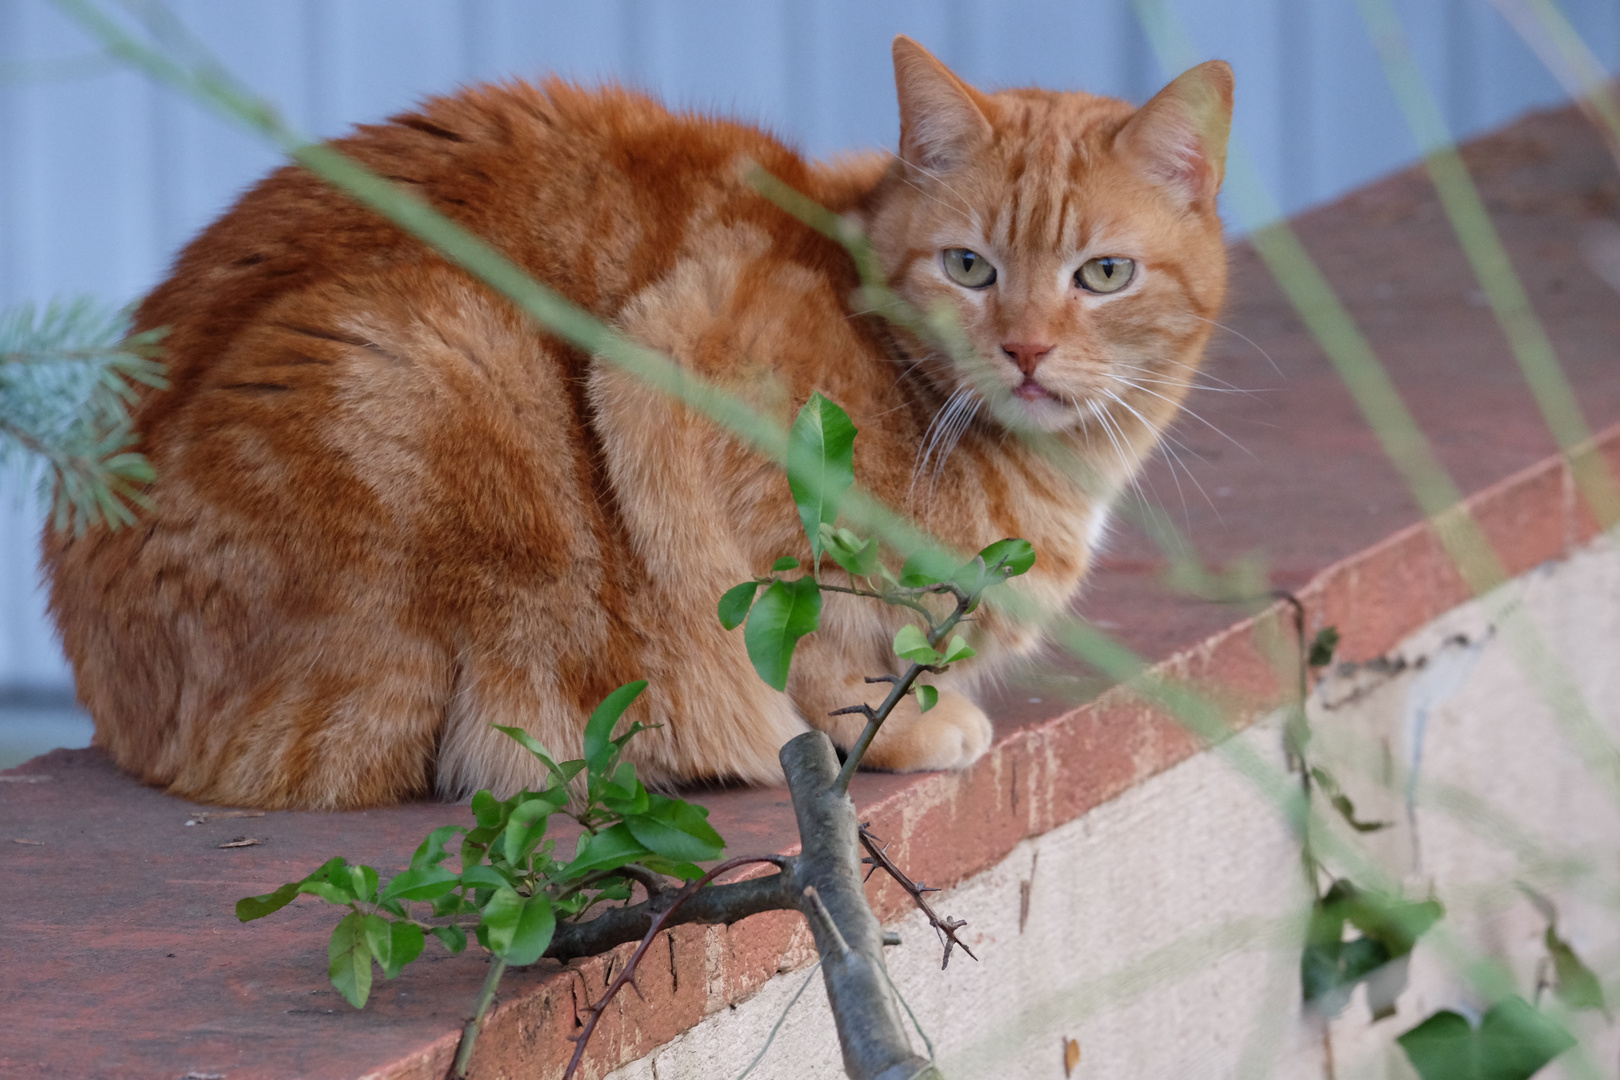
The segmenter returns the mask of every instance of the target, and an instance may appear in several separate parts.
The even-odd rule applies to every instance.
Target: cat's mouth
[[[1031,375],[1026,375],[1023,381],[1010,392],[1015,396],[1025,401],[1058,400],[1055,395]]]

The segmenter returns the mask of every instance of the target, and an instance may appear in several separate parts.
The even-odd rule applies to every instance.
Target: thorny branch
[[[956,931],[967,925],[967,921],[954,919],[947,915],[942,919],[924,899],[924,893],[941,891],[912,880],[886,855],[887,844],[869,832],[868,823],[862,822],[859,828],[859,840],[870,856],[861,861],[870,866],[866,879],[879,868],[885,870],[911,897],[933,926],[944,948],[942,970],[947,968],[952,949],[958,947],[971,958],[977,961],[969,946],[957,936]]]
[[[627,983],[640,994],[634,980],[640,961],[652,943],[679,909],[706,885],[717,877],[741,866],[765,862],[773,863],[782,869],[776,877],[791,879],[792,867],[787,859],[777,856],[743,856],[727,860],[683,887],[652,920],[636,949],[624,967],[608,986],[601,999],[588,1009],[588,1018],[583,1028],[574,1038],[576,1047],[564,1075],[564,1080],[572,1080],[582,1060],[586,1046],[608,1004]],[[648,902],[657,905],[658,899],[653,899]]]
[[[726,861],[672,895],[666,889],[662,901],[650,899],[632,907],[607,910],[588,923],[572,924],[575,936],[605,921],[618,924],[580,952],[578,939],[547,950],[548,957],[602,951],[629,938],[606,939],[637,920],[647,920],[638,947],[589,1012],[564,1079],[574,1078],[587,1044],[609,1002],[627,983],[632,986],[640,961],[660,932],[680,922],[731,922],[755,911],[796,908],[806,915],[816,940],[843,1050],[846,1073],[855,1080],[940,1080],[936,1068],[909,1050],[881,954],[892,937],[882,932],[862,893],[855,843],[859,839],[909,891],[926,889],[906,878],[866,837],[847,795],[836,786],[836,759],[826,735],[812,731],[783,747],[782,758],[804,844],[799,856],[745,856]],[[737,866],[766,861],[782,868],[777,875],[706,888],[709,882]],[[948,919],[942,922],[923,904],[938,928],[972,955],[953,933],[964,923]],[[746,897],[749,910],[739,912],[736,900]]]
[[[890,692],[876,710],[864,704],[835,710],[828,715],[859,713],[867,718],[868,723],[851,749],[835,782],[838,791],[846,793],[854,775],[883,722],[924,672],[940,672],[942,667],[913,662],[902,675],[868,678],[867,682],[888,682],[892,684]],[[927,636],[929,644],[936,647],[963,621],[967,619],[977,602],[977,596],[969,594],[953,583],[942,583],[920,591],[949,593],[955,600],[954,608],[944,619],[938,620],[920,604],[915,605],[923,614],[929,625]],[[976,560],[982,572],[983,560]]]

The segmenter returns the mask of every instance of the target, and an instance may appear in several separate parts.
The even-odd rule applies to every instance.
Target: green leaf
[[[920,712],[926,713],[937,704],[938,696],[938,690],[933,685],[917,684],[915,688]]]
[[[948,664],[961,660],[966,660],[976,655],[976,651],[969,647],[961,635],[954,635],[944,655],[944,663]]]
[[[899,586],[907,588],[919,588],[950,581],[958,569],[958,563],[941,553],[931,550],[922,550],[907,559],[902,567],[898,581]]]
[[[446,845],[453,836],[465,833],[465,828],[458,826],[445,826],[434,830],[427,836],[413,855],[411,862],[412,869],[420,869],[436,867],[448,856]]]
[[[301,884],[300,892],[319,896],[329,902],[337,904],[350,904],[362,898],[355,896],[353,879],[346,859],[340,856],[329,860],[307,877]]]
[[[363,902],[374,902],[377,897],[377,888],[379,880],[378,872],[374,868],[367,866],[349,866],[347,869],[353,891],[357,899]]]
[[[643,813],[648,809],[650,796],[645,787],[635,779],[634,769],[632,763],[622,763],[611,784],[603,785],[600,797],[603,805],[616,814],[624,816]]]
[[[1411,952],[1417,940],[1443,916],[1444,908],[1436,900],[1413,902],[1364,891],[1357,893],[1347,909],[1347,920],[1368,937],[1385,945],[1393,958],[1403,956]]]
[[[800,411],[789,433],[786,457],[786,468],[790,489],[812,548],[813,561],[819,559],[822,549],[820,524],[835,522],[842,497],[853,483],[853,442],[857,432],[845,411],[815,392]]]
[[[386,975],[392,964],[392,922],[380,916],[371,914],[365,916],[362,923],[367,945],[372,955],[376,958]]]
[[[787,556],[776,559],[771,568],[772,573],[788,571],[795,569],[801,565],[797,557]]]
[[[460,926],[452,925],[431,927],[429,931],[453,954],[458,954],[465,949],[467,942],[467,936]]]
[[[570,778],[557,763],[544,745],[523,729],[515,726],[491,725],[495,729],[512,738],[540,760],[550,773],[561,778],[565,782]]]
[[[390,961],[383,965],[385,978],[394,978],[403,967],[417,958],[423,950],[425,939],[423,929],[416,924],[406,921],[390,922]]]
[[[303,882],[289,882],[270,893],[255,897],[244,898],[237,901],[235,908],[236,915],[240,921],[245,922],[264,917],[284,907],[300,894]]]
[[[546,797],[534,797],[521,802],[511,813],[502,837],[502,848],[507,861],[515,866],[535,849],[544,838],[548,825],[549,815],[559,808],[557,803]]]
[[[1037,558],[1033,546],[1025,539],[1009,538],[995,542],[981,550],[977,557],[983,560],[987,577],[1008,577],[1021,575],[1033,567]]]
[[[326,900],[330,903],[345,906],[358,902],[358,899],[348,885],[338,886],[326,881],[315,880],[302,883],[299,891],[305,894],[314,895]]]
[[[621,762],[603,787],[605,791],[614,796],[627,799],[635,799],[639,792],[646,790],[637,780],[633,763]],[[641,812],[645,807],[638,807],[634,812]]]
[[[1563,1003],[1572,1009],[1595,1009],[1607,1012],[1607,1006],[1600,982],[1594,972],[1581,961],[1570,945],[1557,934],[1554,925],[1549,925],[1544,936],[1545,944],[1554,963],[1555,984],[1554,993]]]
[[[1463,1016],[1451,1011],[1438,1012],[1396,1039],[1422,1080],[1527,1080],[1549,1062],[1577,1042],[1564,1029],[1518,997],[1508,997],[1487,1011],[1476,1030]]]
[[[511,946],[516,933],[524,905],[524,898],[507,884],[496,889],[482,909],[482,920],[479,927],[483,944],[498,956],[504,956]]]
[[[584,734],[584,757],[590,771],[600,773],[606,769],[612,749],[612,731],[625,710],[648,685],[645,680],[638,680],[626,684],[612,691],[596,708],[587,722]]]
[[[683,801],[653,795],[649,812],[626,817],[625,824],[635,839],[653,852],[674,862],[693,862],[718,858],[724,849],[724,841],[708,822],[706,809]]]
[[[752,605],[759,586],[759,582],[744,582],[726,591],[719,600],[718,611],[721,624],[727,630],[733,630],[744,622]]]
[[[563,880],[572,880],[594,870],[612,869],[637,860],[650,853],[650,849],[639,842],[623,822],[581,839],[576,852],[575,859],[560,871],[558,877]]]
[[[364,916],[357,912],[352,912],[342,919],[333,930],[329,945],[329,973],[332,984],[354,1008],[363,1008],[368,998],[372,983],[371,954],[367,941]]]
[[[893,644],[896,655],[920,664],[937,664],[943,658],[929,643],[923,631],[913,624],[907,624],[896,632]]]
[[[460,875],[438,866],[426,866],[406,870],[393,878],[382,892],[384,900],[430,901],[451,892],[461,884]]]
[[[555,927],[555,918],[550,900],[545,894],[541,893],[525,899],[510,942],[503,952],[496,953],[510,964],[520,966],[531,964],[539,959],[551,942]]]
[[[1317,633],[1309,648],[1307,660],[1308,666],[1315,668],[1324,667],[1331,664],[1334,653],[1341,639],[1336,627],[1330,626],[1322,629]]]
[[[648,855],[637,861],[648,869],[656,873],[686,881],[690,881],[702,877],[705,872],[702,868],[692,863],[669,860],[655,855]]]
[[[1357,818],[1353,802],[1346,796],[1341,793],[1331,797],[1330,802],[1333,807],[1350,826],[1358,832],[1366,833],[1380,830],[1390,827],[1391,823],[1378,821],[1370,822],[1361,821]]]
[[[509,887],[510,883],[507,878],[489,865],[477,865],[464,869],[460,877],[464,887],[471,888],[497,889],[504,886]]]
[[[463,893],[453,892],[432,900],[431,905],[433,916],[440,917],[470,913],[477,910],[476,904]]]
[[[1307,931],[1307,942],[1301,958],[1302,993],[1305,1003],[1320,1015],[1335,1016],[1347,1003],[1355,985],[1379,969],[1409,955],[1417,939],[1444,914],[1438,901],[1415,902],[1359,889],[1347,880],[1339,880],[1316,902]],[[1403,968],[1391,971],[1395,980],[1384,979],[1378,989],[1379,1002],[1373,1003],[1373,983],[1369,981],[1369,1000],[1376,1014],[1387,1015],[1392,998],[1404,987],[1405,973]],[[1343,938],[1347,923],[1361,931],[1362,936],[1347,942]]]
[[[471,801],[471,809],[479,825],[485,829],[499,829],[504,823],[506,807],[487,789],[482,789],[475,793]]]
[[[878,568],[879,545],[876,539],[863,540],[848,530],[823,524],[822,528],[823,546],[825,551],[840,567],[853,576],[864,577],[872,575]]]
[[[821,606],[820,590],[813,578],[803,577],[794,582],[773,582],[755,604],[747,619],[745,643],[750,660],[763,681],[779,691],[785,690],[793,652],[799,640],[817,628]]]

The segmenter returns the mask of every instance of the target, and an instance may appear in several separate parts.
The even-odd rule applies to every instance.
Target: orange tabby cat
[[[184,251],[172,276],[140,306],[138,327],[167,326],[171,389],[145,394],[134,419],[157,470],[156,507],[134,529],[45,536],[53,609],[101,744],[122,767],[189,799],[264,807],[355,807],[544,783],[533,758],[490,725],[521,725],[561,756],[578,756],[584,716],[613,687],[641,677],[651,685],[629,715],[661,726],[635,739],[628,752],[649,782],[715,777],[778,781],[777,748],[810,723],[847,747],[863,721],[827,712],[873,696],[862,676],[890,670],[902,610],[829,594],[819,633],[801,643],[786,695],[766,686],[714,614],[722,590],[808,547],[780,471],[707,422],[612,367],[548,337],[470,276],[297,167],[266,179]],[[1073,597],[1103,526],[1107,495],[1125,483],[1184,397],[1226,284],[1216,207],[1231,107],[1231,70],[1217,61],[1186,72],[1144,107],[1079,93],[975,91],[908,38],[893,46],[902,130],[898,158],[813,165],[754,127],[676,114],[631,91],[515,83],[467,90],[338,141],[338,148],[428,200],[594,314],[786,422],[815,390],[844,406],[858,427],[857,481],[961,551],[1021,535],[1040,556],[1023,588],[1052,605]],[[866,227],[897,292],[921,308],[947,302],[1020,421],[1066,441],[1105,481],[1082,489],[994,419],[970,373],[850,304],[858,280],[847,254],[755,193],[739,176],[749,160]],[[941,679],[940,703],[926,715],[906,700],[871,747],[870,765],[896,770],[963,767],[984,753],[993,732],[969,682],[1035,647],[1037,634],[989,616],[973,628],[981,658]]]

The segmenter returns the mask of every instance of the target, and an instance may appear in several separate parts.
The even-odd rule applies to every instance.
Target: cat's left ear
[[[900,158],[927,171],[945,172],[963,164],[992,139],[992,129],[980,103],[981,96],[918,43],[901,34],[893,41],[893,57],[901,123]]]
[[[1183,73],[1143,106],[1116,136],[1115,148],[1146,180],[1170,189],[1188,205],[1212,199],[1220,188],[1224,175],[1233,104],[1234,79],[1231,68],[1225,61],[1208,61]]]

